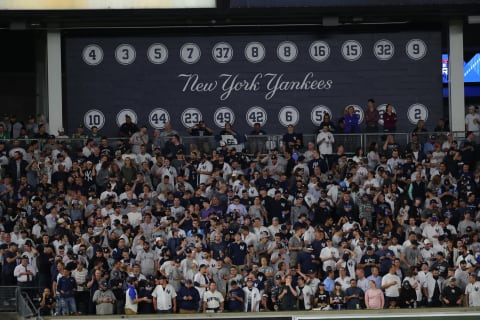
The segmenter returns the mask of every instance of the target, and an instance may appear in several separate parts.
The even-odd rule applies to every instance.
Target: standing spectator
[[[128,114],[126,114],[125,117],[125,121],[120,127],[120,136],[123,137],[130,138],[135,132],[140,131],[135,123],[133,123],[131,116]]]
[[[2,284],[8,286],[12,286],[17,284],[17,280],[14,273],[15,269],[17,265],[17,261],[21,258],[21,254],[18,250],[18,246],[15,242],[11,242],[8,246],[9,247],[7,252],[3,254],[2,269],[2,277],[3,279]]]
[[[464,141],[462,142],[460,150],[461,157],[465,165],[469,165],[469,168],[475,168],[476,161],[477,161],[475,153],[475,146],[477,137],[475,135],[473,131],[469,131],[466,133],[466,137]]]
[[[421,174],[416,174],[415,176],[415,180],[410,184],[408,189],[408,193],[410,200],[419,199],[422,204],[426,198],[425,194],[426,190],[426,185],[424,177],[423,178]],[[416,207],[412,207],[413,210]]]
[[[254,286],[254,282],[253,280],[250,276],[246,281],[247,285],[243,288],[244,296],[244,309],[242,309],[246,312],[258,312],[259,310],[259,305],[261,300],[261,296],[259,290],[255,287]]]
[[[95,262],[96,258],[95,257],[88,263],[92,266],[96,267],[93,271],[89,282],[87,282],[87,288],[89,289],[88,310],[89,314],[94,314],[95,312],[95,305],[92,300],[94,294],[99,288],[100,281],[102,280],[102,272],[100,268],[101,267],[95,266]],[[102,252],[101,248],[98,248],[96,253],[97,257],[102,257]],[[102,265],[102,262],[100,260],[99,265]]]
[[[473,220],[472,222],[472,215],[470,211],[465,211],[464,215],[464,219],[459,222],[456,229],[457,230],[459,235],[462,236],[466,234],[467,234],[467,228],[469,227],[473,230],[477,229],[476,228],[476,224]],[[458,217],[459,219],[462,217]]]
[[[422,135],[427,135],[425,134],[429,132],[428,131],[425,127],[425,121],[421,119],[419,120],[418,120],[415,127],[412,131],[412,135],[414,133],[421,136],[422,138]]]
[[[203,152],[209,153],[210,151],[209,141],[208,138],[199,138],[206,136],[204,137],[212,136],[214,130],[207,126],[204,120],[200,120],[198,123],[191,127],[187,129],[188,132],[191,136],[200,137],[192,141],[193,142],[195,147],[200,148],[200,151]]]
[[[479,307],[480,305],[480,281],[477,281],[475,273],[471,273],[469,276],[469,282],[465,290],[467,306],[470,307]]]
[[[72,135],[72,139],[77,140],[83,140],[88,138],[88,136],[86,132],[83,124],[80,124],[75,130],[75,131]],[[82,143],[84,141],[72,141],[76,144]],[[35,130],[33,131],[38,131],[38,129],[33,129]],[[38,128],[38,126],[36,127]]]
[[[205,254],[207,260],[204,261],[206,262],[210,261],[210,263],[214,262],[214,266],[210,266],[209,273],[211,276],[212,281],[216,281],[218,290],[219,291],[225,296],[227,292],[227,280],[230,274],[229,268],[223,265],[223,260],[215,260],[210,258],[210,252],[203,253]]]
[[[401,308],[415,308],[417,307],[416,303],[417,297],[415,290],[411,285],[409,281],[405,280],[403,283],[401,290],[399,299],[398,304]]]
[[[147,280],[142,281],[142,283],[141,287],[139,291],[139,297],[141,300],[138,305],[138,313],[141,314],[151,314],[155,313],[153,302],[153,297],[152,295],[154,287],[154,282],[153,284],[154,279],[153,276],[149,276],[148,275]]]
[[[442,306],[442,290],[444,279],[440,275],[440,269],[436,267],[429,276],[427,276],[425,281],[423,285],[423,291],[425,297],[426,295],[428,302],[428,306],[433,307],[438,307]]]
[[[42,126],[45,128],[45,132],[49,133],[50,132],[49,128],[49,124],[46,120],[46,116],[42,114],[38,114],[37,117],[37,125],[39,129],[41,125]]]
[[[162,138],[164,146],[166,144],[170,137],[174,135],[178,135],[178,132],[174,129],[173,128],[170,122],[166,122],[168,123],[165,123],[164,131],[160,133],[160,137]]]
[[[114,263],[114,269],[111,273],[110,286],[115,296],[116,303],[115,308],[115,314],[124,314],[125,298],[125,292],[124,288],[125,284],[125,280],[123,276],[123,272],[116,269],[121,265],[121,261]]]
[[[141,267],[142,273],[147,276],[155,274],[154,273],[155,260],[155,256],[154,254],[150,248],[150,245],[146,240],[143,244],[143,250],[140,250],[137,254],[135,259],[136,263],[139,263]]]
[[[260,123],[254,123],[253,129],[250,133],[250,136],[254,136],[255,137],[250,137],[251,142],[250,145],[250,152],[254,154],[261,153],[259,154],[263,153],[265,143],[267,142],[267,138],[263,138],[267,133],[263,130]]]
[[[15,267],[14,271],[14,275],[17,279],[17,285],[24,288],[33,287],[34,285],[34,278],[36,274],[36,272],[33,266],[29,264],[29,260],[28,256],[25,255],[21,257],[21,261],[20,264]]]
[[[338,276],[335,280],[336,283],[340,283],[342,287],[342,291],[345,293],[346,290],[350,287],[350,283],[351,277],[347,275],[347,271],[345,267],[344,266],[340,266],[339,269]]]
[[[306,284],[305,279],[303,276],[299,276],[297,280],[298,285],[296,287],[297,294],[298,296],[297,301],[298,299],[298,310],[307,310],[307,311],[312,309],[313,300],[314,296],[314,292],[312,288],[308,285]]]
[[[391,309],[395,308],[397,305],[397,301],[400,295],[401,281],[400,277],[396,273],[396,269],[394,265],[391,265],[387,274],[383,276],[382,280],[382,284],[381,288],[386,291],[385,292],[387,307]]]
[[[302,148],[303,146],[303,135],[300,133],[296,133],[293,125],[288,125],[287,128],[287,133],[284,134],[282,138],[283,146],[283,150],[284,152],[288,150],[288,151],[293,152],[294,150],[298,150]]]
[[[136,177],[137,169],[136,170],[136,165],[133,158],[127,157],[126,156],[124,166],[121,168],[120,173],[120,183],[123,185],[131,183],[133,183]],[[110,183],[107,183],[107,188],[108,190],[108,185],[112,186],[111,185]],[[100,200],[104,200],[101,195]],[[98,182],[98,177],[97,180]]]
[[[420,282],[418,278],[417,268],[416,266],[412,266],[411,268],[410,266],[407,272],[407,276],[403,279],[403,283],[405,283],[405,280],[409,282],[411,287],[415,290],[417,306],[420,306],[422,301],[422,287],[421,289],[422,284]]]
[[[345,293],[345,297],[346,305],[347,309],[363,309],[364,299],[365,294],[362,289],[357,286],[357,280],[355,279],[351,279],[350,282],[350,287],[346,289]]]
[[[159,129],[155,129],[153,133],[153,136],[151,140],[151,151],[154,152],[158,149],[159,150],[161,150],[163,146],[164,142],[162,138],[161,137],[161,133]]]
[[[10,138],[10,134],[9,133],[5,128],[3,123],[0,123],[0,139],[2,140],[6,140]]]
[[[45,126],[46,125],[40,124],[38,126],[38,132],[35,133],[33,137],[36,139],[43,140],[44,140],[48,139],[50,135],[49,135],[48,131]]]
[[[165,146],[166,150],[166,157],[171,160],[175,157],[176,154],[181,152],[181,153],[185,154],[186,150],[185,146],[181,142],[179,135],[175,134],[170,137],[170,141],[167,141]]]
[[[6,173],[11,177],[13,182],[15,185],[20,182],[22,176],[26,176],[28,163],[27,161],[23,159],[23,154],[22,152],[17,150],[13,154],[13,156],[10,160],[7,166]]]
[[[370,288],[369,280],[365,277],[365,274],[364,269],[356,267],[355,273],[357,281],[357,286],[361,289],[362,289],[364,293]]]
[[[434,261],[432,265],[432,269],[439,268],[440,270],[440,276],[446,279],[449,266],[448,262],[445,260],[443,251],[438,251],[436,254],[436,261]],[[443,236],[439,238],[443,240]],[[442,248],[443,248],[442,245],[438,245]]]
[[[231,312],[241,312],[245,310],[244,302],[245,298],[245,293],[243,289],[238,286],[238,284],[236,280],[232,280],[230,283],[230,290],[227,294],[227,310]]]
[[[114,313],[114,308],[116,300],[114,295],[112,291],[108,286],[108,282],[105,278],[100,281],[99,289],[94,293],[92,300],[96,305],[96,315],[109,315]]]
[[[285,278],[285,284],[281,287],[280,288],[278,298],[280,302],[280,310],[283,311],[292,311],[297,309],[297,302],[298,294],[292,282],[292,275],[287,275]]]
[[[127,288],[125,292],[125,310],[124,310],[126,315],[132,315],[137,314],[138,308],[138,304],[141,300],[142,299],[138,297],[136,288],[137,280],[135,277],[130,277],[128,278],[127,279]]]
[[[160,276],[158,283],[152,293],[153,301],[153,306],[156,313],[161,314],[176,313],[177,307],[177,299],[176,301],[177,294],[174,287],[168,283],[167,277]]]
[[[279,222],[283,224],[290,220],[290,207],[291,207],[290,203],[287,199],[283,198],[281,193],[278,189],[273,197],[273,201],[269,201],[267,204],[267,209],[269,220],[271,222],[274,217],[278,218]]]
[[[90,129],[91,131],[89,135],[89,138],[93,139],[95,142],[96,143],[98,144],[102,138],[101,133],[100,135],[98,127],[94,126],[93,125]]]
[[[77,315],[76,303],[75,298],[75,293],[77,285],[75,279],[71,277],[71,271],[68,267],[63,270],[63,275],[58,281],[56,289],[59,295],[59,300],[61,315],[69,315],[73,314]]]
[[[215,313],[219,312],[223,312],[224,308],[224,298],[222,294],[218,291],[216,289],[216,283],[212,281],[209,285],[209,290],[205,292],[205,293],[202,300],[203,304],[202,310],[203,308],[203,313],[211,312]]]
[[[242,236],[240,233],[236,233],[234,236],[235,241],[228,244],[227,249],[228,254],[225,258],[225,263],[230,264],[242,268],[246,261],[247,252],[248,252],[247,248],[247,244],[242,240]]]
[[[296,267],[298,263],[298,258],[299,254],[303,251],[303,236],[305,232],[305,227],[306,226],[301,223],[295,223],[294,228],[294,233],[290,238],[288,244],[288,248],[290,255],[290,267],[294,266]]]
[[[477,139],[480,135],[480,115],[477,111],[477,107],[472,105],[468,107],[468,112],[466,116],[465,117],[465,130],[473,132]]]
[[[326,272],[328,268],[329,268],[334,271],[336,270],[336,264],[340,257],[339,256],[339,252],[337,248],[333,246],[333,243],[331,239],[327,239],[326,242],[326,247],[323,248],[320,253],[320,259],[322,263],[323,269]]]
[[[395,255],[393,251],[388,248],[389,244],[387,240],[382,240],[381,242],[382,248],[376,252],[376,255],[380,257],[380,273],[382,276],[388,273],[389,270],[391,265],[393,265],[393,261],[395,257]]]
[[[319,149],[320,155],[329,155],[333,153],[333,145],[335,142],[335,140],[332,133],[329,131],[329,127],[326,125],[324,125],[321,132],[317,135],[316,141]]]
[[[367,109],[365,112],[366,132],[369,133],[374,133],[378,132],[378,122],[380,118],[379,112],[378,111],[375,106],[375,101],[372,99],[368,99],[367,105]]]
[[[410,245],[404,245],[403,251],[400,258],[407,267],[410,268],[414,267],[422,260],[422,256],[419,249],[418,248],[418,244],[417,240],[414,239],[410,241]]]
[[[437,123],[437,125],[434,129],[434,132],[443,133],[448,133],[450,130],[447,120],[443,119],[445,118],[440,118]]]
[[[375,280],[369,280],[369,288],[365,293],[365,304],[367,309],[383,309],[384,307],[384,295],[382,290],[376,287],[376,283]]]
[[[359,133],[360,131],[359,122],[359,118],[358,114],[356,114],[353,106],[349,106],[348,105],[347,112],[344,117],[345,127],[345,133]]]
[[[448,282],[448,285],[443,289],[442,300],[445,306],[452,307],[459,307],[463,306],[464,299],[464,295],[462,291],[456,284],[456,280],[453,276]]]
[[[318,132],[319,132],[324,129],[323,128],[326,124],[329,129],[329,131],[333,133],[335,132],[335,125],[331,118],[331,116],[329,113],[325,112],[323,116],[323,120],[320,124]]]
[[[75,294],[75,298],[77,302],[78,312],[81,314],[88,314],[88,303],[86,303],[89,298],[89,293],[87,287],[86,288],[87,282],[88,270],[84,266],[84,262],[78,261],[76,269],[72,271],[72,276],[75,280],[77,285]]]
[[[391,104],[387,104],[385,112],[383,114],[383,118],[384,126],[383,124],[384,130],[384,132],[394,132],[396,131],[397,123],[397,116],[395,112],[393,110],[393,105]]]
[[[27,122],[25,125],[25,129],[28,136],[32,138],[35,133],[34,131],[37,127],[36,120],[35,116],[31,115],[30,114],[27,118]]]
[[[131,149],[133,153],[138,154],[140,153],[142,144],[143,145],[147,145],[147,144],[149,140],[147,127],[144,125],[137,131],[132,134],[129,140],[129,144],[131,145]]]
[[[36,257],[36,262],[38,270],[37,277],[37,282],[39,287],[42,288],[51,287],[51,270],[52,264],[54,260],[54,254],[51,246],[47,244],[48,245],[42,245],[38,248],[39,254],[37,258]],[[45,237],[48,238],[48,235]]]
[[[176,179],[178,175],[177,169],[173,166],[171,164],[170,160],[166,157],[163,162],[163,165],[158,169],[156,173],[159,177],[163,177],[164,178],[164,184],[168,183],[166,182],[165,180],[168,176],[168,182],[172,187],[176,186],[175,185]],[[175,189],[170,187],[162,186],[164,187],[160,187],[160,190],[157,189],[157,191],[166,192]]]
[[[380,161],[380,157],[378,151],[378,147],[379,149],[378,143],[375,141],[371,143],[370,144],[367,155],[368,167],[368,169],[374,171],[377,167]]]
[[[177,296],[177,304],[180,314],[192,314],[197,312],[199,308],[200,297],[198,292],[193,285],[193,281],[190,279],[186,279],[184,285],[180,289]]]
[[[205,155],[201,156],[200,164],[199,162],[197,169],[196,167],[196,171],[198,175],[198,180],[197,184],[199,185],[203,183],[206,184],[210,178],[212,174],[213,170],[213,164],[209,161]]]

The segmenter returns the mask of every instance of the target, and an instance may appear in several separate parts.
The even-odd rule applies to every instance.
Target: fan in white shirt
[[[317,135],[316,141],[319,146],[319,151],[321,155],[325,155],[332,154],[333,150],[333,145],[335,141],[333,134],[329,131],[329,129],[328,125],[324,125],[321,132]]]
[[[142,213],[137,209],[137,205],[133,204],[131,204],[131,211],[127,213],[128,219],[130,224],[134,227],[139,226],[142,221]]]
[[[480,125],[480,115],[476,111],[476,107],[474,106],[469,106],[468,110],[468,114],[465,117],[465,122],[466,130],[469,131],[473,131],[475,135],[479,135]]]
[[[199,175],[199,184],[205,183],[206,184],[211,176],[211,175],[213,171],[213,164],[204,157],[202,157],[202,161],[198,164],[197,168],[197,172]]]
[[[323,270],[326,271],[329,266],[331,270],[336,270],[336,264],[339,258],[339,253],[337,248],[333,247],[333,243],[331,239],[327,239],[326,244],[327,242],[327,246],[321,250],[320,257],[320,259],[323,263]]]
[[[465,290],[465,293],[467,297],[467,302],[469,307],[479,307],[480,305],[480,281],[476,281],[476,275],[475,273],[471,273],[469,277],[469,282]]]

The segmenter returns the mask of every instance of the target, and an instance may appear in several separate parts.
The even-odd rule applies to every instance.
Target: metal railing
[[[17,308],[18,306],[17,301],[18,287],[14,286],[0,286],[0,312],[17,312]]]
[[[0,313],[16,313],[17,317],[21,319],[32,319],[30,318],[43,319],[40,315],[39,309],[34,300],[38,298],[36,293],[37,293],[39,288],[23,288],[16,286],[0,286]]]
[[[412,134],[411,132],[393,133],[387,133],[380,132],[376,133],[368,133],[346,134],[334,133],[335,145],[343,145],[346,153],[354,153],[359,146],[366,152],[371,142],[377,142],[381,146],[385,140],[387,134],[393,135],[394,139],[400,146],[404,146],[410,142]],[[271,134],[267,135],[245,135],[246,140],[236,145],[232,145],[239,150],[244,150],[247,154],[265,153],[269,150],[276,148],[282,149],[283,143],[283,134]],[[218,136],[180,136],[181,140],[188,152],[195,150],[210,153],[211,151],[220,147]],[[79,139],[69,138],[57,138],[56,141],[62,141],[70,150],[75,150],[84,146],[87,140],[86,138]],[[28,146],[31,142],[35,140],[39,142],[39,147],[43,149],[44,147],[56,148],[56,145],[48,146],[48,140],[42,139],[18,139],[23,146]],[[446,138],[446,133],[441,133],[428,132],[418,134],[419,138],[419,142],[426,142],[430,134],[436,134],[438,138],[437,142],[442,143]],[[305,148],[309,142],[313,142],[316,146],[316,138],[317,134],[303,134],[303,144]],[[118,140],[129,140],[121,137],[108,137],[109,146],[115,147]],[[457,140],[465,138],[465,131],[460,132],[452,132],[454,136]],[[12,139],[4,141],[11,146]],[[98,144],[101,140],[96,140]]]
[[[24,291],[20,288],[17,289],[18,292],[17,297],[17,309],[18,315],[24,319],[33,318],[41,319],[40,314],[38,308],[36,307],[28,293]]]
[[[346,153],[354,154],[360,146],[366,152],[372,142],[378,143],[380,148],[382,147],[387,135],[392,135],[396,143],[403,147],[407,145],[411,140],[412,132],[394,133],[388,133],[378,132],[380,133],[334,134],[335,142],[334,146],[343,145]],[[248,154],[265,153],[275,148],[283,149],[283,135],[246,135],[246,141],[241,143]],[[210,151],[220,146],[215,137],[203,137],[183,136],[182,141],[188,151],[195,150],[205,151],[202,147],[207,146]],[[447,138],[446,133],[435,133],[431,132],[418,134],[420,144],[428,141],[428,137],[432,134],[436,135],[436,142],[443,143]],[[308,143],[312,142],[317,149],[316,139],[317,134],[302,134],[304,150],[307,148]],[[453,132],[454,139],[463,139],[465,136],[465,132]]]

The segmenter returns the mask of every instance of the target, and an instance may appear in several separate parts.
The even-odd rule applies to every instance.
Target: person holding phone
[[[283,311],[289,311],[296,310],[297,308],[297,300],[298,294],[295,288],[292,283],[292,275],[287,275],[285,278],[285,283],[280,289],[278,298],[280,302],[280,310]]]

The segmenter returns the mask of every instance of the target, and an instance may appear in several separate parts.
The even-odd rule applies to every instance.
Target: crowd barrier
[[[218,319],[238,320],[259,319],[292,320],[347,319],[381,319],[386,320],[390,319],[401,320],[476,320],[480,319],[480,307],[461,307],[457,308],[428,308],[406,309],[358,310],[305,311],[245,313],[202,313],[185,315],[181,314],[167,314],[163,315],[155,314],[146,314],[130,316],[124,315],[115,315],[101,316],[105,318],[118,320],[128,318],[141,318],[142,320],[163,318],[168,319],[190,319],[194,318],[200,320],[213,318]],[[40,292],[40,288],[35,287],[29,288],[23,288],[16,286],[0,286],[0,313],[16,313],[18,319],[22,319],[33,318],[42,319],[39,314]],[[91,316],[76,316],[73,318],[86,319],[92,318]],[[55,316],[54,319],[63,318],[73,319],[70,317]]]
[[[238,144],[227,145],[227,147],[235,147],[238,151],[242,151],[251,155],[267,153],[275,148],[282,150],[283,144],[283,135],[279,134],[273,134],[269,135],[245,135],[245,140]],[[366,153],[372,142],[378,142],[380,149],[385,140],[387,133],[380,132],[376,133],[342,134],[334,133],[335,142],[334,146],[343,145],[346,154],[354,154],[360,146]],[[188,152],[195,150],[202,152],[211,153],[212,150],[221,148],[222,145],[217,136],[181,136],[181,141]],[[85,145],[87,138],[78,139],[57,137],[55,142],[62,142],[72,150],[77,150]],[[400,146],[404,146],[411,141],[411,133],[404,132],[400,133],[389,133]],[[436,142],[441,143],[446,139],[446,133],[435,133],[431,132],[418,134],[420,142],[426,142],[431,134],[436,134]],[[312,142],[316,145],[316,134],[302,134],[303,147],[301,151],[306,150],[308,143]],[[30,138],[26,139],[17,139],[24,145],[28,145],[33,141],[39,141],[41,148],[49,143],[48,139],[39,139]],[[109,145],[115,148],[116,144],[118,140],[128,140],[127,138],[117,137],[108,137]],[[452,132],[455,139],[460,141],[465,138],[465,131]],[[12,139],[2,140],[11,145]],[[100,143],[100,138],[96,140]],[[148,149],[152,149],[151,144]],[[166,139],[163,143],[165,146]]]
[[[38,309],[41,298],[40,293],[40,288],[36,287],[27,288],[23,288],[16,286],[0,286],[0,313],[5,314],[12,313],[16,314],[16,319],[40,318]],[[3,318],[4,320],[8,319],[8,316]]]
[[[101,316],[113,320],[117,320],[129,318],[146,320],[171,319],[181,320],[196,319],[200,320],[215,319],[242,320],[257,319],[294,320],[316,320],[323,319],[327,320],[342,319],[378,319],[387,320],[391,319],[400,320],[410,320],[414,319],[419,320],[476,320],[480,319],[480,308],[442,308],[438,309],[424,308],[420,309],[395,309],[373,310],[313,311],[270,312],[250,313],[201,313],[185,315],[183,314],[158,314],[127,315],[115,315]],[[57,317],[53,319],[72,319],[72,317]],[[91,316],[77,317],[79,319],[91,319]]]

